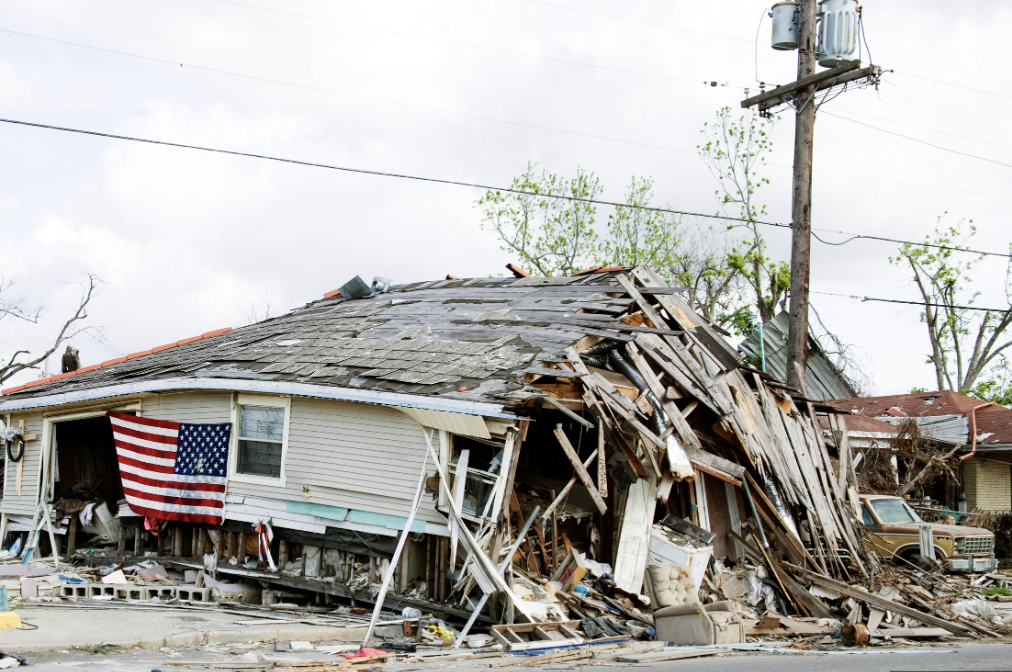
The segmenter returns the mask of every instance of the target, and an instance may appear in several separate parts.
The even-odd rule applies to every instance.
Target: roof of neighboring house
[[[846,411],[870,418],[890,417],[895,418],[918,418],[954,415],[968,417],[971,410],[987,402],[952,391],[944,390],[935,392],[915,393],[876,397],[860,397],[832,400],[832,405]],[[992,403],[975,411],[976,428],[979,446],[1012,443],[1012,410]]]
[[[739,350],[755,360],[765,359],[766,372],[782,382],[787,381],[787,342],[789,319],[789,313],[783,311],[762,325],[762,352],[760,351],[759,334],[758,330],[754,332],[739,345]],[[809,397],[816,400],[824,400],[856,396],[857,391],[846,377],[826,356],[819,342],[813,335],[809,334],[809,352],[806,364],[805,381]]]
[[[387,391],[502,404],[499,394],[522,387],[523,370],[550,365],[569,346],[590,335],[623,341],[631,339],[631,332],[650,329],[622,324],[617,318],[628,312],[632,301],[615,281],[616,269],[597,269],[587,274],[552,278],[530,277],[451,279],[394,286],[387,292],[358,299],[346,299],[333,292],[286,315],[244,327],[209,334],[2,391],[3,400],[37,397],[133,382],[163,379],[237,379],[307,383],[314,385]]]
[[[896,436],[899,432],[899,428],[892,424],[872,418],[859,415],[845,415],[840,417],[846,424],[847,429],[851,432],[875,434],[883,434],[891,436]],[[820,427],[823,429],[829,429],[828,416],[818,416]]]

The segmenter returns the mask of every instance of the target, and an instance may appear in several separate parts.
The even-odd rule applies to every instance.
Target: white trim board
[[[133,394],[191,390],[259,393],[318,398],[404,408],[411,408],[496,418],[517,419],[515,415],[504,412],[501,404],[405,394],[375,390],[356,389],[294,382],[217,378],[168,378],[118,384],[69,392],[0,401],[0,412],[40,408]]]

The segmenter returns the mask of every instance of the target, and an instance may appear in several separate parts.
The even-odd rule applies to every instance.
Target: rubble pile
[[[314,623],[339,621],[369,626],[357,644],[377,650],[321,669],[391,661],[447,661],[477,656],[503,656],[491,666],[553,662],[657,662],[782,639],[799,648],[877,645],[939,639],[1004,637],[1012,623],[1012,574],[991,571],[955,577],[937,562],[885,564],[862,523],[861,493],[843,413],[755,369],[651,270],[638,267],[584,292],[579,312],[548,311],[530,326],[550,324],[564,332],[558,351],[544,351],[494,394],[510,407],[515,424],[487,436],[436,447],[434,428],[424,433],[427,452],[411,510],[400,526],[371,546],[344,529],[341,537],[293,533],[272,547],[274,538],[242,528],[170,526],[171,543],[159,538],[149,560],[106,557],[83,548],[77,556],[101,567],[66,569],[11,560],[0,572],[25,600],[149,601],[169,605],[242,603],[295,613],[315,605]],[[94,545],[114,544],[123,557],[128,537],[85,485],[58,503],[59,514],[85,526],[84,513],[103,523]],[[287,510],[317,525],[316,510],[336,517],[335,507],[311,502],[309,488],[302,486],[305,500]],[[412,527],[422,499],[433,502],[447,525]],[[2,574],[7,567],[35,567],[37,575]],[[336,600],[348,600],[358,613],[333,608]],[[133,527],[136,556],[142,550],[141,528]],[[518,321],[499,314],[481,319]]]

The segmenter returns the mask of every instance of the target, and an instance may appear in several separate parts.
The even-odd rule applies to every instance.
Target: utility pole
[[[860,27],[860,13],[855,0],[790,0],[774,4],[773,47],[780,50],[798,49],[798,68],[796,81],[742,101],[742,108],[758,107],[760,113],[767,113],[781,105],[788,105],[795,113],[795,136],[793,174],[791,279],[786,381],[788,385],[807,393],[805,378],[808,343],[811,211],[814,124],[817,105],[816,93],[860,81],[877,85],[882,70],[874,65],[862,68],[859,60],[850,60],[857,52],[857,34]],[[817,61],[830,69],[816,74]],[[820,16],[827,25],[821,35],[818,26]]]
[[[787,342],[787,385],[806,392],[805,377],[807,349],[809,297],[811,209],[813,142],[815,115],[814,84],[798,89],[798,99],[808,102],[796,113],[793,172],[792,237],[789,332]],[[798,82],[814,75],[816,70],[817,0],[800,0],[798,24]]]

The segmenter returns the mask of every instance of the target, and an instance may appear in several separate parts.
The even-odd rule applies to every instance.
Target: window
[[[287,441],[290,400],[283,398],[240,395],[236,404],[235,431],[235,446],[232,475],[234,479],[284,485],[284,459]]]
[[[461,512],[464,518],[474,521],[481,521],[488,515],[495,486],[503,471],[502,462],[504,458],[505,442],[494,439],[487,440],[447,434],[450,452],[448,475],[454,480],[461,453],[467,449],[469,456]],[[448,506],[448,502],[444,498],[439,504]]]
[[[902,500],[898,499],[878,499],[871,502],[876,514],[883,524],[898,524],[917,523],[922,522],[918,515]]]
[[[878,524],[874,518],[871,512],[870,506],[866,503],[862,505],[863,513],[863,524],[867,526],[874,526]]]

